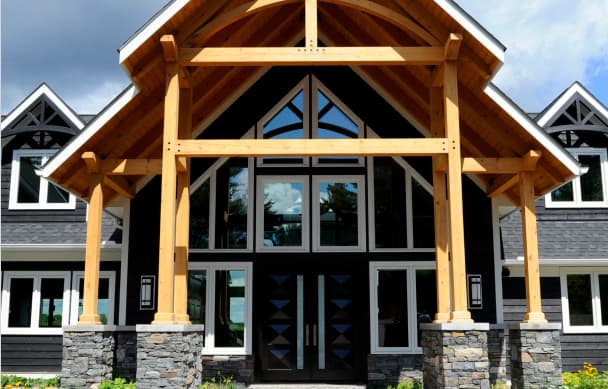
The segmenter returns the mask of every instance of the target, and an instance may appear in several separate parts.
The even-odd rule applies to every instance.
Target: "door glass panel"
[[[377,315],[378,329],[378,347],[408,347],[408,312],[407,295],[408,286],[407,277],[407,270],[379,270],[377,273],[377,300],[378,311]]]
[[[64,279],[57,279],[43,278],[41,281],[40,302],[39,311],[39,327],[61,327],[62,323],[63,301],[64,283]]]
[[[227,161],[217,172],[216,217],[216,231],[215,248],[226,249],[247,249],[247,225],[248,203],[248,162],[246,158],[235,158]]]
[[[600,294],[601,318],[602,325],[608,325],[608,275],[604,274],[600,274],[598,277],[599,282]]]
[[[188,284],[188,314],[193,324],[205,324],[206,304],[207,273],[204,269],[199,271],[189,271]]]
[[[358,190],[358,186],[357,182],[339,183],[321,182],[319,187],[320,211],[319,217],[320,223],[320,246],[358,246]]]
[[[436,274],[435,270],[427,269],[422,270],[418,269],[416,272],[416,284],[417,320],[418,342],[418,346],[421,346],[420,342],[421,338],[420,325],[422,323],[431,323],[437,310]]]
[[[108,324],[108,316],[110,307],[109,294],[109,278],[99,278],[98,303],[98,312],[100,319],[103,324]],[[81,278],[79,280],[79,307],[78,316],[82,315],[83,309],[84,280],[85,279]]]
[[[591,284],[591,276],[588,274],[569,274],[567,277],[568,301],[569,309],[570,325],[593,325],[592,297]]]
[[[209,248],[209,211],[210,181],[208,178],[190,197],[190,227],[189,244],[190,248],[196,248],[205,249]]]
[[[263,247],[297,247],[302,246],[302,218],[303,184],[300,182],[268,182],[263,185],[264,207],[264,226]]]
[[[355,304],[353,304],[353,297],[356,286],[354,284],[352,274],[332,274],[324,277],[322,285],[325,298],[325,311],[319,315],[323,320],[324,333],[322,339],[325,348],[324,357],[325,363],[322,368],[334,370],[348,370],[353,368],[355,359],[354,350],[355,335],[354,332]],[[318,367],[321,368],[320,362]]]
[[[8,323],[9,327],[30,327],[31,321],[32,298],[34,278],[12,278],[10,281],[10,290],[9,313]]]
[[[599,155],[580,155],[578,158],[579,162],[589,168],[588,172],[580,177],[582,201],[604,201],[603,190],[601,160]]]
[[[374,158],[374,201],[375,223],[375,242],[376,248],[403,248],[407,247],[406,201],[405,178],[405,174],[402,168],[391,158]]]
[[[39,198],[41,178],[34,172],[41,167],[43,157],[39,156],[20,157],[19,174],[18,199],[18,203],[39,203]]]
[[[243,270],[222,270],[216,272],[215,309],[215,347],[244,347],[244,341],[245,309],[246,305],[245,298],[245,280],[246,272]]]

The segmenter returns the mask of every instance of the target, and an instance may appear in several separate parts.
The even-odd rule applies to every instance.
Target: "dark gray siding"
[[[61,373],[62,353],[62,335],[46,336],[23,336],[3,335],[1,338],[1,364],[0,369],[4,372],[31,372]]]
[[[584,362],[590,362],[601,371],[608,370],[608,334],[566,334],[562,332],[561,336],[562,358],[563,371],[575,371],[581,369]],[[504,323],[517,323],[522,321],[526,311],[524,279],[520,277],[503,278],[504,308]],[[542,307],[547,319],[551,322],[563,323],[560,290],[560,281],[558,277],[541,278]]]

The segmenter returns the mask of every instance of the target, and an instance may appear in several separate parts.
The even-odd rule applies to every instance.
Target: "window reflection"
[[[217,172],[216,215],[216,232],[215,247],[225,249],[247,249],[247,224],[248,202],[248,163],[246,158],[237,158],[227,161]]]
[[[200,271],[189,271],[188,286],[188,314],[190,319],[193,324],[205,324],[206,300],[207,273],[204,269]]]
[[[319,187],[320,211],[319,219],[320,221],[320,246],[358,246],[358,240],[358,184],[353,182],[341,183],[335,183],[321,182]]]
[[[98,303],[98,312],[100,319],[103,324],[108,324],[108,318],[109,310],[114,308],[109,306],[109,294],[110,290],[109,285],[109,278],[99,278]],[[80,317],[83,311],[83,303],[84,283],[84,279],[80,277],[79,282],[79,305],[78,316]]]
[[[245,278],[246,272],[243,270],[221,270],[216,272],[215,309],[215,347],[244,347],[245,311]]]
[[[303,184],[299,182],[270,182],[264,184],[263,188],[264,204],[264,228],[263,247],[277,247],[302,246],[302,214]]]
[[[190,197],[190,227],[189,244],[190,248],[197,248],[204,249],[209,248],[209,209],[210,181],[208,178]]]
[[[64,279],[51,279],[43,278],[41,281],[40,302],[39,311],[39,327],[61,327],[62,323],[63,301]]]

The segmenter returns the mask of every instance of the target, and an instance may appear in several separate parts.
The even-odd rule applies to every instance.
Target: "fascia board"
[[[91,138],[110,120],[132,100],[139,92],[138,88],[134,85],[130,85],[114,100],[94,119],[66,146],[49,161],[44,166],[41,170],[42,176],[46,178],[50,177],[57,168],[61,165],[74,153]]]
[[[533,120],[508,98],[504,94],[500,89],[490,82],[483,91],[534,138],[565,165],[569,169],[573,175],[579,176],[586,171],[575,159],[548,134],[540,127]]]
[[[175,0],[154,16],[132,36],[125,43],[119,50],[119,63],[121,64],[166,23],[182,9],[190,0]]]
[[[11,124],[33,104],[37,100],[42,96],[46,96],[72,123],[78,130],[82,130],[84,124],[82,121],[66,103],[60,98],[44,83],[43,83],[10,112],[1,123],[0,130],[4,130],[7,126]]]

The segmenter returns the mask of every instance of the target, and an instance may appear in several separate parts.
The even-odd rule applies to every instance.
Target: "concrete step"
[[[253,384],[247,387],[249,389],[365,389],[367,385],[340,384],[313,383],[308,383],[304,384],[298,383],[272,383],[270,384]]]

